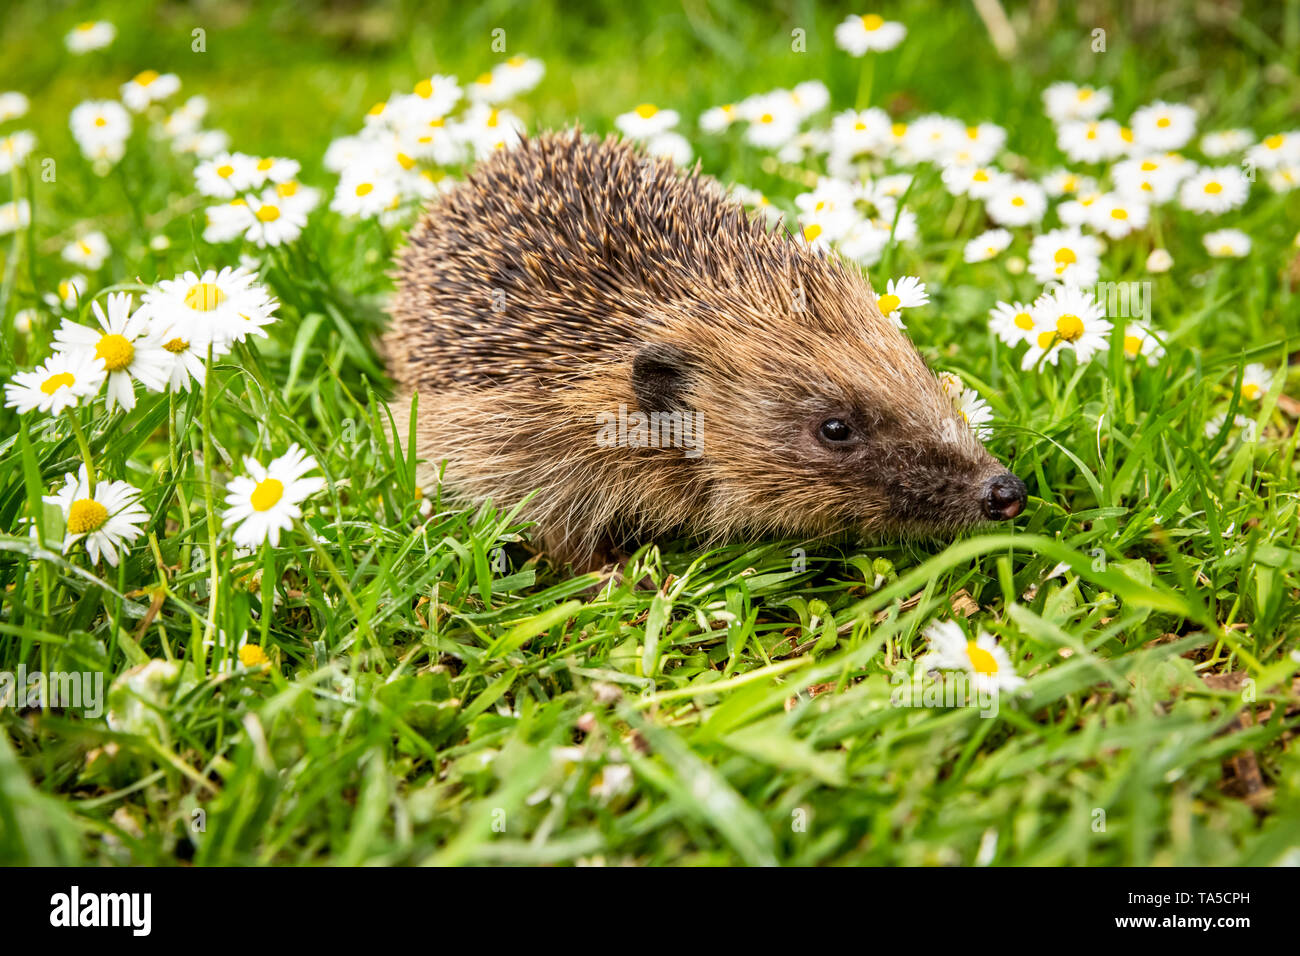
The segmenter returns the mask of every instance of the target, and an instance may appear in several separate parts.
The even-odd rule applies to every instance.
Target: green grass
[[[90,451],[103,474],[141,487],[152,521],[119,570],[35,548],[20,520],[81,458],[71,427],[0,413],[0,670],[97,671],[136,712],[128,733],[68,709],[0,710],[0,863],[374,863],[1203,864],[1273,863],[1300,848],[1300,767],[1294,747],[1300,650],[1297,440],[1286,370],[1300,320],[1294,291],[1300,197],[1256,186],[1244,211],[1214,221],[1249,231],[1256,247],[1243,261],[1210,260],[1199,243],[1211,220],[1166,208],[1160,226],[1177,266],[1160,277],[1142,273],[1151,233],[1109,244],[1102,279],[1152,279],[1154,324],[1169,340],[1160,366],[1135,368],[1117,349],[1087,365],[1027,374],[986,329],[995,300],[1033,297],[1038,284],[997,264],[963,265],[960,245],[984,225],[973,211],[960,217],[930,171],[908,197],[923,238],[893,251],[873,276],[921,275],[934,302],[909,316],[909,332],[935,368],[958,370],[989,399],[999,417],[990,448],[1030,484],[1031,507],[1013,526],[950,543],[810,545],[801,571],[790,542],[748,541],[706,551],[689,541],[659,541],[637,552],[619,585],[568,577],[528,550],[528,530],[508,510],[468,509],[441,494],[422,518],[406,421],[391,420],[375,337],[382,327],[387,249],[401,239],[318,208],[300,242],[266,257],[264,278],[284,304],[270,336],[219,361],[203,394],[144,395],[132,413],[82,415]],[[30,196],[33,228],[0,241],[0,379],[44,360],[56,321],[41,299],[70,269],[57,252],[82,221],[104,229],[115,249],[90,292],[238,262],[239,244],[205,245],[188,163],[138,134],[118,172],[100,180],[79,157],[67,130],[68,109],[148,68],[179,72],[185,96],[203,92],[238,150],[300,158],[305,183],[333,190],[319,159],[331,138],[354,131],[369,104],[437,70],[471,78],[497,62],[490,31],[506,28],[509,48],[544,58],[548,76],[517,108],[532,130],[580,121],[594,131],[645,99],[678,109],[706,172],[762,189],[787,206],[800,188],[732,140],[708,141],[691,127],[705,107],[815,76],[831,87],[833,110],[854,105],[861,63],[834,49],[830,34],[843,13],[794,2],[762,16],[734,3],[622,4],[569,13],[563,4],[489,4],[439,13],[414,4],[204,7],[105,2],[50,15],[44,3],[17,4],[0,39],[6,86],[31,96],[32,114],[1,129],[31,128],[40,139],[29,172],[0,185],[0,202]],[[1023,51],[1002,63],[971,7],[923,0],[888,8],[912,33],[876,65],[872,101],[908,118],[929,111],[1003,124],[1030,174],[1062,163],[1038,97],[1057,78],[1112,85],[1118,118],[1158,96],[1197,104],[1203,130],[1243,125],[1261,134],[1291,128],[1300,90],[1300,2],[1270,5],[1218,22],[1207,5],[1179,5],[1155,22],[1133,22],[1103,3],[1096,23],[1075,21],[1069,5],[1010,6]],[[928,624],[974,606],[972,624],[995,633],[1027,680],[1027,694],[986,720],[975,709],[890,707],[891,677],[911,674]],[[246,454],[278,453],[294,440],[314,453],[330,483],[305,509],[308,528],[248,558],[210,530],[208,506]],[[270,673],[219,674],[202,638],[218,630],[264,646]],[[68,59],[59,39],[75,22],[100,16],[119,25],[118,42],[102,53]],[[178,664],[178,680],[134,698],[121,675],[158,658]],[[1275,370],[1274,387],[1256,404],[1236,406],[1234,381],[1247,360]],[[1260,441],[1204,437],[1206,420],[1226,410],[1254,418]],[[42,311],[30,335],[13,326],[22,308]],[[1107,29],[1107,53],[1090,52],[1090,30]],[[193,28],[206,29],[207,53],[190,52]],[[43,157],[57,159],[56,182],[38,176]],[[793,29],[806,30],[807,53],[790,52]]]

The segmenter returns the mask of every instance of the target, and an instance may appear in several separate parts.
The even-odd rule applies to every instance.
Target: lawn
[[[0,178],[0,381],[10,385],[0,420],[0,864],[1245,865],[1300,861],[1300,554],[1296,452],[1300,391],[1289,344],[1300,335],[1300,1],[1241,4],[1005,3],[1006,25],[966,3],[919,0],[877,8],[908,31],[895,47],[855,56],[836,44],[836,28],[855,7],[629,2],[612,4],[180,3],[10,3],[0,41],[0,92],[2,145],[22,155]],[[366,204],[392,185],[336,160],[375,105],[447,75],[466,87],[516,55],[544,63],[541,80],[498,103],[530,133],[575,124],[601,135],[676,110],[675,133],[705,174],[761,192],[804,242],[837,225],[803,201],[829,171],[871,193],[879,222],[831,241],[885,292],[886,280],[919,277],[929,302],[901,306],[909,335],[1030,492],[1024,515],[954,539],[647,541],[617,574],[572,575],[535,550],[515,502],[465,503],[451,485],[418,487],[412,423],[388,411],[392,389],[380,352],[392,257],[427,196],[467,173],[473,158],[417,156],[391,203]],[[1096,271],[1077,283],[1099,291],[1096,316],[1024,344],[989,315],[1002,302],[1054,306],[1038,260],[1051,232],[1081,214],[1087,179],[1134,227],[1083,221]],[[750,142],[745,120],[713,134],[698,125],[708,109],[815,79],[829,101],[796,121],[799,133],[824,132],[847,110],[883,109],[882,141],[836,168],[815,134],[783,152]],[[976,198],[898,129],[934,113],[1007,133],[984,163],[1047,208],[1021,223],[1007,196]],[[1058,81],[1110,92],[1114,151],[1099,159],[1070,157],[1042,94]],[[91,330],[115,293],[154,303],[134,383],[103,348],[77,366],[74,322]],[[178,303],[239,299],[258,320],[185,347],[187,370],[161,317]],[[255,216],[223,231],[215,176],[247,176]],[[229,151],[301,164],[223,174],[198,130],[227,132]],[[987,659],[1004,679],[990,709],[945,692]],[[267,465],[296,445],[313,460],[279,485],[266,511]],[[64,37],[97,20],[116,28],[109,44],[73,55]],[[183,274],[244,266],[257,280],[239,293]],[[1123,198],[1143,157],[1154,157],[1156,202]],[[95,383],[108,382],[50,409],[54,376]],[[1244,182],[1247,194],[1222,211],[1199,211],[1185,184],[1216,201]],[[1164,124],[1134,113],[1157,100],[1193,108]],[[1140,151],[1131,133],[1158,139],[1194,121],[1180,145]],[[255,521],[301,499],[273,543]],[[78,103],[135,98],[119,108],[69,124]],[[944,636],[955,635],[966,666],[934,664]],[[461,100],[452,110],[469,131],[477,114]],[[120,156],[105,130],[125,117]],[[1193,165],[1166,174],[1174,150]]]

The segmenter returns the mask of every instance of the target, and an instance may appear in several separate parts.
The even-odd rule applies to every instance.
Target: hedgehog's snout
[[[1010,472],[1004,472],[988,480],[983,487],[981,504],[983,512],[988,519],[997,521],[1013,519],[1022,512],[1027,501],[1027,489],[1023,481]]]

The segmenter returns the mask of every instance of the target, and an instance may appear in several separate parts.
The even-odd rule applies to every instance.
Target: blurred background
[[[22,90],[34,100],[30,124],[45,145],[68,140],[67,111],[86,97],[116,97],[119,85],[144,68],[181,75],[184,95],[205,94],[212,105],[207,125],[229,130],[239,150],[298,157],[310,177],[328,139],[354,131],[369,105],[437,71],[471,79],[509,55],[528,54],[545,60],[547,77],[518,109],[531,130],[580,120],[591,129],[609,129],[612,117],[646,101],[680,110],[688,123],[707,107],[810,78],[826,81],[837,109],[854,104],[861,62],[833,48],[833,28],[848,13],[876,12],[909,25],[914,40],[878,62],[873,102],[894,112],[937,110],[975,120],[993,117],[1016,130],[1011,140],[1026,149],[1034,134],[1052,135],[1040,107],[1008,116],[1008,105],[1036,103],[1041,88],[1057,78],[1113,85],[1118,116],[1156,96],[1191,101],[1214,129],[1216,118],[1255,114],[1276,129],[1300,112],[1300,4],[1293,0],[1228,0],[1100,2],[928,0],[823,4],[800,0],[755,5],[725,0],[455,3],[295,0],[288,2],[129,0],[65,3],[48,0],[4,0],[0,48],[5,88]],[[79,22],[104,19],[118,26],[115,43],[86,57],[69,57],[62,37]],[[1105,51],[1093,52],[1095,30],[1104,30]],[[205,52],[193,52],[194,30],[201,30]]]

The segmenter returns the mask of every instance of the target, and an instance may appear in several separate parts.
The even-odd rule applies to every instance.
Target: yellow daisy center
[[[77,25],[76,29],[81,32],[88,32],[95,29],[97,24],[94,22],[83,22]]]
[[[234,169],[232,165],[228,164],[224,164],[216,168],[215,173],[222,178],[228,178],[233,175]]]
[[[657,107],[652,104],[644,103],[639,105],[635,108],[635,112],[644,119],[649,119],[655,116],[658,111]]]
[[[1086,87],[1081,87],[1077,93],[1077,98],[1080,102],[1084,102],[1091,98],[1094,93],[1093,89]]]
[[[1158,165],[1150,160],[1146,160],[1141,164],[1140,168],[1142,171],[1149,172],[1158,169]]]
[[[1020,312],[1013,319],[1014,324],[1019,328],[1026,331],[1033,328],[1033,320],[1031,315],[1026,312]]]
[[[53,395],[59,388],[66,387],[72,387],[75,383],[75,378],[73,374],[68,372],[62,372],[49,377],[41,386],[41,390],[47,395]]]
[[[414,88],[414,92],[422,98],[430,98],[433,93],[433,85],[431,81],[426,79],[418,82]]]
[[[279,184],[276,187],[277,194],[282,198],[287,198],[296,195],[299,189],[299,184],[295,181],[291,181]]]
[[[386,102],[378,102],[371,107],[368,111],[368,116],[376,117],[382,114],[386,107]]]
[[[1017,196],[1011,200],[1011,205],[1019,207],[1025,205],[1025,198]]]
[[[396,160],[402,168],[409,171],[411,169],[415,166],[415,160],[403,153],[400,152],[396,154]]]
[[[251,668],[263,665],[268,663],[268,659],[261,647],[256,645],[247,644],[238,649],[238,657],[241,663],[247,668]]]
[[[1071,175],[1062,180],[1060,187],[1063,193],[1072,193],[1076,191],[1078,187],[1078,182],[1077,177]]]
[[[274,164],[274,160],[270,158],[263,158],[258,161],[256,168],[260,171],[264,172],[270,170]]]
[[[1120,131],[1120,136],[1125,142],[1130,144],[1134,142],[1134,136],[1131,129],[1127,127],[1122,127]]]
[[[1098,135],[1098,130],[1095,124],[1089,126],[1085,137],[1090,140],[1095,140]]]
[[[1205,184],[1204,188],[1204,192],[1208,194],[1215,195],[1221,193],[1223,188],[1221,184],[1217,182],[1212,181]]]
[[[478,76],[475,82],[480,85],[490,85],[493,79],[491,73],[485,72]]]
[[[213,311],[227,298],[223,290],[213,283],[200,282],[191,287],[184,296],[184,302],[186,306],[195,311]]]
[[[1242,396],[1249,400],[1254,400],[1258,398],[1261,393],[1261,389],[1259,385],[1255,383],[1244,383],[1241,390]]]
[[[1271,150],[1279,149],[1283,145],[1284,137],[1282,134],[1274,134],[1267,137],[1262,141],[1265,146]]]
[[[159,78],[158,72],[151,70],[144,70],[135,77],[134,82],[143,87],[149,86]]]
[[[764,113],[759,119],[760,122],[764,124],[769,124],[773,122],[775,117],[770,113]]]
[[[863,28],[868,32],[873,32],[879,30],[884,24],[884,18],[875,13],[862,16],[861,20]]]
[[[176,337],[163,344],[164,349],[174,354],[180,353],[189,348],[189,342],[182,337]]]
[[[267,511],[280,501],[283,495],[284,486],[278,479],[268,478],[257,484],[250,497],[250,503],[254,509],[259,512]]]
[[[66,523],[68,532],[75,535],[88,533],[96,530],[103,526],[108,517],[107,508],[102,504],[90,498],[84,498],[74,501],[70,506]]]
[[[1111,218],[1118,220],[1127,220],[1128,216],[1128,212],[1122,208],[1115,208],[1110,213]]]
[[[878,299],[878,305],[883,315],[888,315],[897,310],[901,304],[901,298],[893,293],[888,293]]]
[[[94,125],[101,128],[107,125],[107,120],[101,116],[97,116],[94,121]]]
[[[1161,128],[1165,128],[1169,127],[1172,123],[1171,119],[1167,117],[1160,117],[1156,122],[1157,127]]]
[[[486,122],[486,126],[489,128],[496,128],[499,123],[499,110],[492,110]]]
[[[261,221],[265,223],[273,222],[279,219],[281,215],[280,211],[277,206],[269,205],[263,205],[256,211],[256,217]]]
[[[358,197],[364,197],[373,191],[373,185],[369,183],[359,183],[355,189],[355,192]]]
[[[982,183],[990,181],[987,172],[983,169],[978,169],[972,176],[973,181]]]
[[[1142,340],[1139,336],[1129,335],[1124,338],[1124,348],[1127,355],[1131,357],[1135,357],[1141,353],[1142,347]]]
[[[816,240],[823,230],[819,224],[814,223],[804,228],[804,237],[806,241],[811,242]]]
[[[1077,262],[1077,257],[1073,250],[1069,248],[1064,247],[1057,250],[1054,256],[1054,260],[1058,265],[1058,272],[1062,271],[1064,267]]]
[[[119,334],[107,334],[100,339],[96,347],[95,357],[103,359],[106,371],[111,372],[119,371],[130,365],[134,356],[134,347],[128,339]]]
[[[998,666],[996,660],[991,653],[979,647],[975,641],[969,641],[966,648],[968,658],[974,671],[979,674],[994,675],[998,673]]]
[[[1079,339],[1084,333],[1084,325],[1081,319],[1073,314],[1065,314],[1058,318],[1056,324],[1057,333],[1063,341],[1073,342]]]

